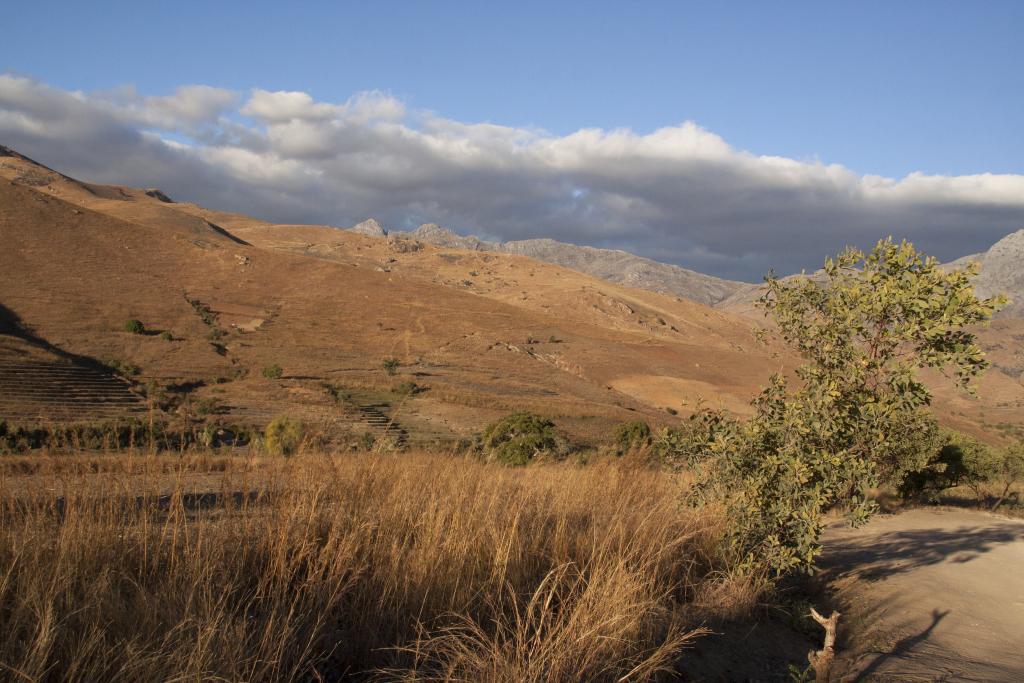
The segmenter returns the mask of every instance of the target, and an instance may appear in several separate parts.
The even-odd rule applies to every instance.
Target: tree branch
[[[812,607],[810,611],[810,616],[825,629],[824,647],[818,651],[812,651],[808,653],[808,660],[815,671],[815,680],[821,682],[827,682],[830,677],[835,654],[835,644],[838,620],[840,616],[840,612],[834,611],[827,619],[821,615]]]

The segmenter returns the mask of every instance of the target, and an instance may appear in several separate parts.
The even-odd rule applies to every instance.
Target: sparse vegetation
[[[195,402],[194,407],[195,415],[200,418],[204,418],[209,416],[222,414],[226,411],[226,407],[221,400],[213,397],[202,398]]]
[[[217,321],[217,317],[210,307],[202,302],[198,299],[189,299],[186,296],[186,299],[205,325],[210,326],[215,326]]]
[[[127,379],[134,378],[140,371],[140,367],[131,362],[117,359],[108,359],[104,364],[115,374]]]
[[[303,439],[303,427],[301,423],[285,416],[273,419],[267,426],[264,435],[264,447],[269,454],[288,456],[293,455],[298,451]]]
[[[397,394],[401,396],[413,396],[427,391],[428,387],[419,384],[411,380],[409,381],[404,381],[395,386],[394,391]]]
[[[281,366],[276,363],[263,367],[261,373],[263,377],[270,379],[280,379],[283,375],[283,370]]]
[[[389,357],[382,360],[382,367],[388,375],[393,376],[398,373],[396,372],[400,366],[400,362],[397,358]]]
[[[134,418],[125,418],[118,420],[105,420],[57,424],[15,424],[7,421],[0,429],[0,454],[12,454],[43,450],[74,453],[82,451],[115,452],[126,450],[139,450],[143,451],[164,450],[177,451],[195,444],[195,434],[188,429],[174,428],[162,420],[151,423]]]
[[[123,331],[133,334],[144,334],[146,331],[142,322],[137,319],[129,319],[124,322],[122,327]]]
[[[328,394],[332,398],[336,404],[341,405],[352,400],[352,397],[350,392],[339,385],[327,382],[322,382],[321,386]]]

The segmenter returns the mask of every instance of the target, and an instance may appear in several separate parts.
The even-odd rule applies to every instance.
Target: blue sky
[[[182,84],[198,83],[234,89],[304,90],[318,100],[343,101],[358,90],[385,90],[410,104],[457,120],[539,127],[562,135],[582,127],[629,128],[642,132],[690,119],[724,137],[731,145],[757,153],[838,162],[858,172],[897,176],[913,171],[950,174],[1024,171],[1024,2],[692,3],[485,3],[453,2],[291,3],[257,2],[94,3],[12,3],[7,9],[0,67],[68,89],[96,90],[133,83],[144,94],[163,94]]]
[[[811,268],[848,243],[864,246],[887,234],[910,237],[943,259],[980,251],[1024,223],[1024,2],[475,3],[463,2],[288,3],[154,2],[12,3],[4,9],[4,38],[0,43],[0,142],[71,174],[98,182],[158,186],[181,198],[274,220],[349,225],[372,215],[400,229],[430,221],[495,239],[550,237],[596,246],[619,248],[728,277],[756,280],[771,266],[782,272]]]

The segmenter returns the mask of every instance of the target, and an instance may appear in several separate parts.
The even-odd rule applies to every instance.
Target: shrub
[[[164,331],[160,334],[160,338],[165,341],[173,341],[174,337],[170,331]]]
[[[350,392],[338,385],[322,381],[321,386],[338,405],[341,405],[352,400],[352,396]]]
[[[280,379],[283,375],[283,370],[279,364],[271,364],[263,368],[261,372],[262,376],[269,379]]]
[[[1009,497],[1011,488],[1024,480],[1024,440],[1011,446],[1002,451],[991,480],[1002,486],[997,498],[990,509],[995,510]]]
[[[138,374],[141,369],[136,365],[128,361],[122,361],[115,359],[110,359],[104,363],[111,371],[120,376],[126,378],[130,378]]]
[[[213,327],[207,335],[207,339],[215,342],[221,340],[226,334],[223,330],[217,327]]]
[[[137,319],[129,319],[123,323],[123,331],[133,334],[145,334],[145,328],[142,322]]]
[[[428,390],[428,388],[413,381],[404,381],[394,387],[393,391],[397,394],[404,396],[413,396],[424,392]]]
[[[391,357],[385,358],[382,362],[382,368],[386,371],[388,375],[392,376],[396,374],[398,369],[400,365],[400,361],[396,358]]]
[[[1012,488],[1024,480],[1024,442],[1019,442],[1003,449],[998,449],[987,446],[977,451],[969,451],[964,454],[965,483],[971,487],[980,503],[984,497],[984,489],[986,485],[995,487],[995,499],[991,506],[991,510],[995,510],[1010,497]]]
[[[186,299],[205,325],[212,326],[216,323],[217,316],[208,305],[204,304],[198,299],[187,299],[187,296]]]
[[[364,450],[372,450],[376,443],[377,439],[374,433],[370,431],[365,431],[359,438],[359,446]]]
[[[284,416],[273,419],[267,426],[264,435],[264,445],[267,452],[273,455],[291,456],[297,451],[302,441],[303,431],[302,423]]]
[[[482,444],[486,457],[508,465],[517,466],[525,465],[535,458],[542,455],[564,455],[564,441],[558,434],[552,421],[529,412],[520,412],[508,416],[488,426],[482,434]]]
[[[897,489],[903,499],[926,500],[935,501],[942,491],[966,483],[980,481],[977,474],[990,462],[994,454],[991,448],[976,439],[960,433],[950,431],[943,434],[940,442],[926,462],[919,468],[906,471]]]
[[[1003,449],[995,448],[967,435],[950,431],[945,434],[944,443],[921,470],[907,474],[899,490],[904,498],[936,500],[942,491],[966,484],[973,492],[980,504],[991,494],[991,487],[995,487],[991,509],[995,510],[1010,497],[1013,486],[1024,480],[1024,441]]]
[[[614,435],[614,440],[619,450],[620,454],[626,452],[648,446],[651,442],[651,431],[649,425],[645,422],[637,420],[620,424],[615,428]]]

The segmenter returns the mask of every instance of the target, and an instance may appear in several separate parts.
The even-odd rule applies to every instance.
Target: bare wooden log
[[[838,620],[840,616],[839,612],[835,611],[827,618],[823,617],[812,607],[810,611],[810,616],[825,629],[824,647],[818,651],[809,651],[808,656],[809,662],[815,671],[815,681],[824,682],[829,681],[835,654],[835,644]]]

